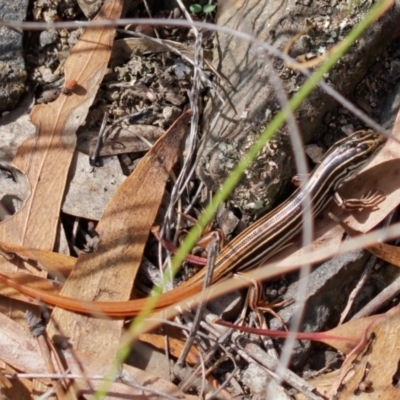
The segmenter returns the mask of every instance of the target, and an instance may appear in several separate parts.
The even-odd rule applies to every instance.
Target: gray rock
[[[25,91],[25,83],[27,75],[25,69],[25,63],[23,57],[23,50],[22,46],[23,32],[5,27],[0,27],[0,111],[10,110],[14,108],[21,96]],[[18,0],[12,1],[4,0],[0,0],[0,12],[1,18],[7,21],[21,21],[25,19],[28,5],[28,0]]]
[[[252,362],[243,372],[242,376],[244,384],[250,388],[254,399],[275,400],[289,400],[290,398],[285,392],[283,387],[271,378],[266,371],[256,364]]]
[[[212,313],[216,315],[220,318],[224,320],[231,320],[236,319],[240,312],[243,307],[244,301],[244,297],[242,292],[238,291],[234,291],[212,301],[208,302],[207,307]]]
[[[299,331],[312,332],[324,331],[330,321],[331,325],[333,319],[337,319],[347,303],[349,294],[357,282],[365,266],[368,255],[365,251],[361,250],[337,256],[321,265],[309,275],[309,281],[306,293],[305,307],[300,310],[297,302],[282,309],[279,313],[285,323],[289,326],[294,314],[301,313],[302,317],[302,323]],[[293,352],[291,362],[295,367],[299,367],[305,360],[310,350],[311,343],[308,341],[298,342]],[[287,299],[292,298],[297,300],[298,296],[299,281],[296,281],[288,286],[288,290],[282,298]],[[271,321],[270,329],[282,329],[281,325],[279,321],[275,319]]]

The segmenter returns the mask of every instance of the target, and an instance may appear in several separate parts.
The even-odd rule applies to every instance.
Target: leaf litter
[[[33,166],[40,165],[40,161],[43,160],[43,168],[52,169],[48,167],[53,165],[54,161],[43,158],[39,158],[39,162],[31,156],[39,152],[47,153],[50,147],[56,146],[70,151],[74,143],[67,138],[61,136],[61,140],[46,141],[34,140],[27,143],[19,151],[19,158],[14,164],[24,172],[27,172],[31,185],[34,189],[33,198],[28,200],[24,207],[28,204],[34,212],[37,212],[38,207],[35,202],[36,198],[43,199],[45,197],[40,190],[37,190],[38,183],[37,175],[29,173]],[[379,178],[375,178],[369,174],[364,182],[357,180],[357,184],[361,193],[365,193],[363,185],[370,187],[372,181],[367,181],[367,179],[373,179],[373,182],[376,182],[376,187],[386,195],[386,201],[380,205],[380,209],[364,220],[362,215],[355,218],[353,215],[350,219],[350,224],[363,230],[367,231],[371,229],[387,215],[394,207],[398,205],[399,199],[397,189],[393,184],[397,170],[387,165],[382,168],[388,168],[388,170],[393,172],[393,174],[389,174],[388,178],[384,180],[379,180],[381,173],[377,170],[375,176]],[[12,238],[1,239],[5,242],[2,251],[6,254],[14,253],[19,255],[23,259],[37,260],[40,264],[48,263],[50,267],[53,262],[51,258],[47,260],[44,252],[41,254],[39,249],[51,249],[52,245],[47,247],[39,240],[37,244],[32,238],[38,230],[31,231],[25,228],[32,223],[31,221],[36,222],[36,218],[31,217],[30,212],[24,217],[27,219],[24,229],[22,229],[23,237],[24,239],[21,244],[23,245],[21,249],[12,248],[11,243],[17,242]],[[37,111],[33,113],[33,120],[40,126],[38,126],[40,134],[57,129],[47,124],[42,126],[40,122],[43,117],[43,113]],[[329,236],[322,236],[320,240],[323,245],[329,245],[329,242],[334,242],[334,239],[341,239],[341,233],[334,227],[334,233],[329,232]],[[388,162],[390,157],[395,160],[399,155],[399,150],[394,148],[397,146],[390,145],[388,149],[382,156],[384,161]],[[68,154],[64,154],[64,150],[55,154],[55,156],[61,165],[68,164],[70,159]],[[52,231],[52,227],[48,227],[45,232],[50,234],[50,238],[55,238],[54,229]],[[73,287],[71,293],[75,293],[76,297],[81,297],[83,291],[76,290]],[[321,233],[324,229],[326,235],[326,222],[321,222]],[[72,131],[76,130],[77,126],[77,122],[71,126],[73,127],[67,126]],[[364,366],[363,369],[362,377],[365,376],[365,371],[369,371],[369,367]],[[82,286],[92,285],[92,283],[86,284],[82,278],[78,279],[80,283],[82,279]],[[63,175],[58,175],[64,178],[59,178],[56,180],[60,180],[65,183],[65,170]],[[352,196],[357,191],[352,184],[351,190]],[[69,108],[65,106],[66,113],[74,113]],[[115,236],[111,235],[110,233],[109,239],[111,242],[115,240]],[[120,211],[118,207],[111,212],[119,213]],[[88,259],[92,256],[83,256],[82,259]],[[68,125],[68,123],[62,120],[61,126],[64,124]],[[357,390],[353,384],[350,390]],[[114,200],[108,205],[112,208]],[[87,105],[81,105],[82,108],[88,108]],[[144,245],[145,240],[140,240],[141,244]],[[325,237],[332,238],[329,240],[325,240]],[[60,201],[54,205],[54,207],[61,202]],[[6,245],[10,245],[10,247],[6,249]],[[66,63],[66,73],[68,69]],[[65,263],[69,265],[69,260]],[[358,381],[363,380],[358,377]],[[30,250],[25,246],[31,247]],[[61,158],[57,158],[59,154]],[[380,164],[377,159],[377,164]],[[63,311],[60,311],[62,316]],[[85,346],[82,347],[86,350]],[[82,87],[86,87],[83,84]],[[48,183],[51,180],[47,180]],[[57,124],[56,127],[60,126]],[[54,259],[57,260],[56,256]],[[394,162],[393,165],[395,167]]]

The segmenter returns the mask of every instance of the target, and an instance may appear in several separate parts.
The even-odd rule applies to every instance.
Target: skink
[[[309,194],[312,202],[304,207],[311,207],[313,215],[317,215],[331,200],[339,187],[353,176],[372,159],[385,143],[386,139],[382,134],[363,131],[359,131],[339,141],[328,150],[321,161],[311,174],[306,184],[298,189],[283,203],[243,231],[226,246],[217,256],[212,281],[215,282],[232,271],[248,269],[258,266],[288,244],[293,237],[301,231],[305,192]],[[101,314],[111,317],[124,317],[137,315],[144,307],[147,299],[114,302],[86,301],[45,292],[18,283],[8,278],[0,272],[0,282],[26,295],[42,301],[48,304],[84,314]],[[160,296],[155,310],[159,310],[201,290],[206,272],[204,269],[177,288]]]

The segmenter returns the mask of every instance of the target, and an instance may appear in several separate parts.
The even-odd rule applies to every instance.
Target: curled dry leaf
[[[335,371],[308,381],[317,387],[319,393],[328,398],[346,399],[355,398],[365,400],[374,398],[393,399],[398,398],[399,364],[399,349],[400,307],[396,306],[383,315],[368,317],[369,323],[364,329],[364,335],[365,339],[356,351],[349,355],[344,362],[340,371]],[[369,382],[365,391],[362,390],[363,382]],[[359,319],[360,323],[366,319]],[[300,395],[297,399],[303,399]]]

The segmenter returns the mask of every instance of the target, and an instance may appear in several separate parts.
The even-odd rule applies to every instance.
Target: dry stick
[[[172,400],[178,400],[180,399],[176,397],[160,391],[138,384],[130,374],[125,371],[122,371],[119,380],[120,381],[130,387],[144,391],[142,392],[153,394],[165,399]],[[143,396],[144,399],[144,393],[142,396]]]
[[[232,347],[245,360],[250,363],[256,363],[266,368],[266,370],[273,378],[285,381],[288,384],[305,395],[307,399],[316,400],[323,400],[322,397],[318,396],[314,393],[315,389],[313,386],[288,369],[282,369],[279,362],[270,356],[261,349],[238,332],[234,332],[232,336],[235,343]],[[236,344],[236,340],[245,340],[246,342],[244,346]],[[281,370],[279,377],[272,371],[276,371],[279,367]],[[251,358],[247,353],[247,350],[251,354]]]
[[[96,161],[99,155],[104,138],[106,138],[111,129],[118,124],[129,118],[132,118],[140,116],[146,113],[152,107],[149,107],[135,113],[130,114],[113,121],[110,126],[106,126],[107,119],[109,115],[108,112],[105,112],[100,130],[99,129],[98,139],[92,154],[89,158],[91,165],[96,165]],[[136,133],[132,133],[136,136],[142,140],[151,150],[153,144],[143,137]],[[124,87],[124,85],[112,85],[115,86]]]
[[[101,126],[98,135],[98,139],[97,139],[95,147],[92,153],[89,158],[89,162],[91,166],[96,166],[97,164],[97,159],[99,156],[100,151],[101,147],[104,137],[107,132],[106,128],[106,124],[108,117],[108,112],[104,112],[103,118]]]
[[[198,77],[198,72],[203,73],[199,67],[198,59],[199,59],[197,50],[195,52],[194,57],[194,61],[190,60],[190,61],[194,66],[194,75],[192,92],[194,93],[194,99],[191,95],[189,97],[193,114],[192,115],[189,140],[185,142],[188,144],[185,149],[186,157],[177,180],[176,181],[172,191],[164,222],[160,234],[163,239],[164,233],[169,240],[171,236],[171,229],[170,224],[171,224],[173,208],[183,192],[179,190],[182,186],[181,186],[183,178],[187,174],[188,165],[192,163],[192,158],[195,158],[195,152],[197,133],[197,129],[199,120],[198,99],[200,84],[201,83]],[[166,46],[172,51],[179,54],[182,58],[187,58],[179,51],[170,46]],[[200,44],[198,48],[200,53],[202,51],[201,44],[201,35],[196,35],[196,42],[198,41]],[[180,225],[176,225],[176,232],[178,232]],[[159,244],[159,255],[161,255],[161,247]],[[153,38],[146,37],[147,39],[152,40]],[[180,224],[180,217],[178,221]]]
[[[41,319],[32,314],[31,312],[27,311],[25,314],[25,318],[29,328],[31,334],[36,340],[44,361],[44,362],[49,373],[56,373],[56,369],[54,366],[51,354],[51,351],[53,351],[55,359],[58,365],[60,371],[63,371],[63,366],[54,347],[48,338],[46,332],[45,327]],[[56,384],[50,389],[53,394],[54,392],[59,400],[63,399],[64,390],[67,388],[67,382],[63,380],[54,383]]]
[[[235,366],[234,370],[230,373],[228,377],[224,380],[223,384],[219,386],[217,390],[216,390],[210,394],[210,398],[214,399],[218,395],[224,390],[225,393],[225,387],[229,384],[231,380],[235,375],[239,369],[239,367],[237,366]],[[218,359],[214,367],[212,368],[216,367],[219,360]],[[227,394],[230,396],[230,393]],[[226,398],[226,396],[223,397]],[[222,359],[221,362],[223,361]]]
[[[225,358],[220,358],[213,363],[205,372],[204,369],[204,364],[210,360],[211,356],[208,354],[205,358],[200,360],[200,364],[195,368],[184,367],[179,369],[178,365],[176,367],[179,373],[178,375],[182,382],[180,386],[181,390],[185,392],[191,388],[195,387],[196,388],[201,385],[205,385],[209,386],[205,379],[205,377],[223,362],[227,357],[231,360],[234,366],[235,372],[238,368],[238,367],[233,357],[229,353],[227,349],[224,346],[220,345],[219,346],[225,353]],[[234,376],[233,372],[227,379],[224,385],[222,385],[222,389]],[[201,380],[198,376],[201,369],[202,375]],[[211,386],[209,390],[210,393],[213,389]],[[182,374],[186,371],[186,376]],[[213,393],[210,397],[211,397],[215,394]],[[189,372],[191,373],[189,376]]]
[[[160,237],[158,245],[158,263],[161,275],[162,277],[165,272],[163,271],[169,271],[170,275],[172,275],[171,270],[171,258],[169,253],[167,253],[167,256],[163,262],[163,256],[162,249],[163,251],[162,241],[165,236],[167,236],[167,241],[170,237],[170,232],[168,222],[168,215],[164,220],[159,233],[159,237]],[[173,289],[173,282],[170,278],[165,286],[164,290],[169,290]],[[171,169],[170,174],[171,179],[173,182],[173,186],[175,187],[177,179],[175,173]]]
[[[192,88],[190,93],[188,93],[192,112],[189,137],[185,142],[185,150],[186,156],[183,161],[181,170],[173,188],[172,191],[169,204],[166,212],[166,216],[162,228],[161,233],[165,230],[167,238],[171,238],[171,225],[173,209],[175,205],[185,189],[188,180],[185,180],[186,177],[191,164],[193,164],[196,157],[196,152],[198,131],[198,127],[200,116],[198,105],[199,101],[199,96],[201,84],[200,76],[202,72],[201,67],[203,60],[203,54],[201,44],[202,35],[198,34],[196,37],[196,44],[194,56],[194,72]],[[177,232],[181,226],[176,226],[176,230]],[[182,221],[179,217],[178,222]]]
[[[51,351],[56,362],[58,367],[58,370],[61,371],[62,375],[63,376],[68,373],[69,373],[69,368],[65,370],[65,367],[57,350],[54,344],[47,334],[47,332],[45,332],[44,336],[48,347]],[[66,378],[61,381],[66,383],[65,388],[66,390],[71,383],[70,379],[67,382]]]
[[[356,297],[361,290],[376,264],[382,266],[383,262],[380,260],[377,261],[377,256],[371,255],[359,281],[356,286],[351,293],[347,304],[345,308],[342,313],[339,323],[339,325],[342,324],[348,314],[353,303]],[[387,228],[391,224],[393,217],[395,211],[391,211],[389,215],[385,219],[382,228]],[[381,240],[378,241],[381,242]]]
[[[94,375],[86,377],[78,374],[66,373],[17,373],[13,374],[4,374],[9,379],[39,379],[62,380],[66,379],[73,380],[81,380],[104,381],[109,380],[106,376],[102,375]],[[163,398],[168,398],[172,400],[177,398],[154,389],[140,385],[133,381],[133,378],[125,371],[123,371],[120,378],[117,381],[111,380],[111,382],[118,382],[134,388],[160,396]]]
[[[400,277],[399,277],[388,286],[373,299],[364,307],[349,320],[354,320],[366,317],[371,315],[375,313],[384,306],[389,303],[392,299],[400,294]]]
[[[187,10],[185,6],[181,0],[176,0],[177,3],[184,15],[190,24],[194,34],[196,38],[196,40],[199,34],[199,33],[192,19],[190,14]]]
[[[71,380],[80,380],[105,381],[110,381],[106,376],[102,375],[94,375],[86,377],[82,375],[69,373],[17,373],[13,374],[4,374],[9,379],[39,379],[62,380],[68,379]],[[123,371],[120,378],[116,381],[111,379],[111,382],[118,382],[137,389],[154,394],[163,398],[167,398],[172,400],[177,398],[154,389],[137,384],[129,374],[127,371]],[[66,397],[61,397],[62,400]]]
[[[205,389],[208,383],[206,380],[205,368],[204,361],[203,357],[200,357],[200,360],[199,360],[201,368],[201,387],[196,389],[198,394],[199,392],[199,396],[201,399],[205,397],[204,396]]]
[[[152,15],[149,7],[148,4],[147,0],[143,0],[144,5],[147,13],[148,13],[150,19],[152,19]],[[158,31],[154,26],[153,28],[154,32],[157,38],[160,39],[160,37]]]
[[[168,320],[157,318],[151,318],[151,317],[146,320],[151,321],[155,321],[160,325],[164,324],[165,325],[169,325],[182,330],[183,331],[185,331],[190,332],[191,328],[187,326],[185,326],[179,323],[174,322],[170,320]],[[219,345],[218,344],[221,340],[220,336],[222,335],[219,331],[217,334],[218,339],[214,339],[208,335],[200,331],[197,334],[204,339],[213,342],[215,342],[215,345]],[[217,318],[214,314],[212,318],[214,320]],[[215,333],[217,331],[208,330],[211,332]],[[219,327],[221,326],[219,325],[214,325]],[[204,328],[203,324],[201,326]]]
[[[193,164],[193,159],[195,159],[195,150],[197,142],[197,130],[199,119],[198,101],[199,97],[199,89],[201,84],[200,77],[209,83],[209,79],[204,74],[201,68],[203,60],[201,44],[202,35],[199,35],[195,27],[192,25],[196,38],[196,45],[193,61],[179,51],[168,45],[166,46],[175,53],[177,53],[184,59],[190,62],[194,67],[194,75],[192,89],[189,98],[193,112],[189,139],[185,150],[186,156],[179,176],[177,182],[172,191],[170,203],[167,210],[165,223],[163,227],[166,229],[166,233],[168,238],[170,237],[169,221],[171,220],[172,212],[174,205],[185,189],[189,178],[191,178],[194,169],[190,170],[189,175],[187,172],[190,164]],[[190,16],[181,2],[178,2],[189,21],[193,22]],[[211,87],[216,88],[211,82]],[[167,43],[159,42],[164,45]],[[175,228],[178,230],[179,226]],[[147,39],[152,40],[152,38]]]
[[[181,231],[182,217],[183,217],[182,212],[182,196],[180,196],[178,197],[177,206],[177,217],[175,223],[176,227],[175,232],[173,239],[173,243],[178,243],[179,237]]]
[[[213,331],[216,337],[220,336],[219,342],[219,346],[224,352],[226,357],[230,359],[234,365],[234,369],[231,373],[226,379],[224,383],[213,393],[211,395],[212,398],[225,388],[234,377],[236,372],[239,368],[234,358],[222,344],[231,334],[233,331],[231,328],[221,335],[221,336],[217,329],[213,329],[216,325],[214,324],[211,326],[205,323],[202,323],[203,328],[206,325],[211,328],[210,331]],[[216,367],[225,360],[222,358],[220,358],[208,369],[207,374],[212,370],[216,368]],[[208,353],[207,358],[210,359],[214,354],[216,350],[216,346],[215,348]]]
[[[230,356],[228,351],[223,344],[233,331],[233,329],[227,330],[218,325],[206,323],[203,321],[201,321],[201,327],[210,333],[206,337],[208,341],[213,340],[212,336],[213,337],[217,338],[216,342],[209,350],[205,357],[205,363],[211,360],[217,350],[220,349],[231,359],[236,369],[237,365],[233,357]],[[192,375],[182,384],[181,388],[183,391],[188,389],[190,385],[192,385],[195,380],[201,366],[196,368]],[[211,318],[213,321],[216,317],[214,314]],[[210,319],[209,315],[205,319]]]
[[[82,375],[85,380],[85,382],[88,386],[90,390],[94,392],[94,389],[92,385],[88,379],[88,375],[85,370],[84,365],[80,360],[76,353],[74,348],[68,344],[68,338],[64,335],[60,326],[55,319],[52,319],[52,323],[53,323],[63,342],[60,341],[58,344],[61,348],[66,345],[68,345],[68,348],[72,358],[75,362],[76,366]],[[73,393],[71,390],[67,393],[71,394]],[[56,347],[54,351],[57,351]]]
[[[202,190],[204,186],[203,180],[202,182],[201,180],[197,188],[196,192],[193,196],[190,202],[186,207],[183,212],[184,214],[188,214],[193,207]]]
[[[376,296],[372,300],[349,320],[353,320],[365,317],[375,313],[381,308],[390,302],[392,299],[400,294],[400,277],[399,277],[383,290]],[[388,216],[385,220],[384,226],[389,227],[397,210],[393,210]],[[400,240],[396,240],[394,244],[399,245]]]
[[[182,365],[184,363],[194,341],[197,331],[198,331],[203,312],[206,305],[205,299],[203,298],[197,308],[195,317],[189,337],[188,337],[183,350],[177,362],[178,365]],[[212,280],[213,270],[215,263],[216,255],[218,254],[219,246],[219,239],[217,234],[216,237],[212,243],[211,241],[209,254],[207,262],[207,272],[203,286],[204,290],[209,286]]]
[[[361,277],[358,282],[355,288],[351,292],[346,306],[341,314],[340,320],[338,325],[344,324],[344,321],[348,315],[353,304],[357,296],[366,282],[370,275],[377,261],[377,256],[371,255],[363,272]]]
[[[86,379],[95,380],[107,380],[107,377],[103,375],[95,375],[87,377],[78,374],[68,373],[17,373],[13,374],[3,374],[9,379],[40,379],[59,380],[63,379],[76,380],[80,379],[82,380]]]

